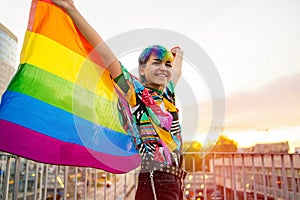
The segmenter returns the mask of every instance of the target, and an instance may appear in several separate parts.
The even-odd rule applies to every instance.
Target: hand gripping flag
[[[99,168],[114,173],[125,173],[140,165],[140,158],[132,143],[130,130],[121,125],[117,104],[121,97],[116,90],[113,82],[100,57],[93,53],[93,48],[83,37],[68,15],[61,9],[53,4],[51,0],[33,0],[27,29],[22,50],[19,67],[2,98],[0,109],[0,150],[43,163]]]

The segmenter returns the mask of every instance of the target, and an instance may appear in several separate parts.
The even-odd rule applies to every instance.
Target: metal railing
[[[184,154],[184,167],[189,171],[185,181],[185,189],[184,199],[202,200],[217,199],[231,200],[244,199],[262,200],[275,199],[296,200],[300,199],[300,158],[299,154],[281,154],[237,153],[193,153],[189,152]],[[60,199],[67,200],[71,199],[78,200],[84,199],[89,200],[103,199],[108,200],[129,200],[134,199],[135,189],[136,191],[138,169],[125,174],[112,174],[98,169],[67,166],[61,166],[39,163],[15,156],[10,154],[0,153],[0,200],[41,200]]]
[[[98,169],[78,167],[52,165],[39,163],[15,156],[7,154],[0,154],[0,200],[4,200],[11,199],[16,200],[37,199],[41,200],[60,199],[70,199],[74,200],[87,199],[131,199],[130,195],[134,195],[135,189],[136,175],[135,171],[125,174],[112,174]]]

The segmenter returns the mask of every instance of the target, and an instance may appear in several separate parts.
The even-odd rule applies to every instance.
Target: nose
[[[165,64],[163,62],[160,66],[160,69],[163,70],[167,70],[168,68],[169,67]]]

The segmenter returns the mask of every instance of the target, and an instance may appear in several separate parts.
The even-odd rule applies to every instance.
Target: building
[[[253,148],[253,152],[256,153],[288,153],[290,149],[289,150],[289,145],[287,141],[284,142],[270,143],[255,144],[255,146]]]
[[[256,153],[289,153],[290,149],[288,141],[282,141],[284,142],[267,143],[263,143],[255,144],[254,146],[243,148],[239,148],[238,151],[240,153],[247,153],[251,152]]]
[[[17,44],[18,40],[16,36],[7,28],[2,24],[0,22],[0,97],[1,97],[10,81],[16,70],[17,52]]]
[[[231,153],[225,155],[221,158],[216,157],[215,159],[210,161],[212,166],[210,170],[215,176],[217,186],[226,192],[228,198],[231,199],[271,199],[300,199],[300,155],[295,153],[293,154],[288,153],[288,143],[284,142],[283,143],[263,144],[256,144],[249,152],[239,153]]]

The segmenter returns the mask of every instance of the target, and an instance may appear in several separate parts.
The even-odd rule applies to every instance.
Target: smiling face
[[[172,75],[172,65],[173,57],[172,53],[165,48],[165,47],[158,45],[154,45],[147,47],[141,54],[139,58],[139,69],[140,81],[146,86],[160,90],[163,90],[167,84],[170,80]]]
[[[158,58],[158,56],[152,55],[151,55],[145,65],[140,66],[140,75],[145,77],[144,78],[144,85],[153,88],[161,90],[163,90],[167,84],[170,80],[172,75],[172,66],[171,61],[165,61]]]

